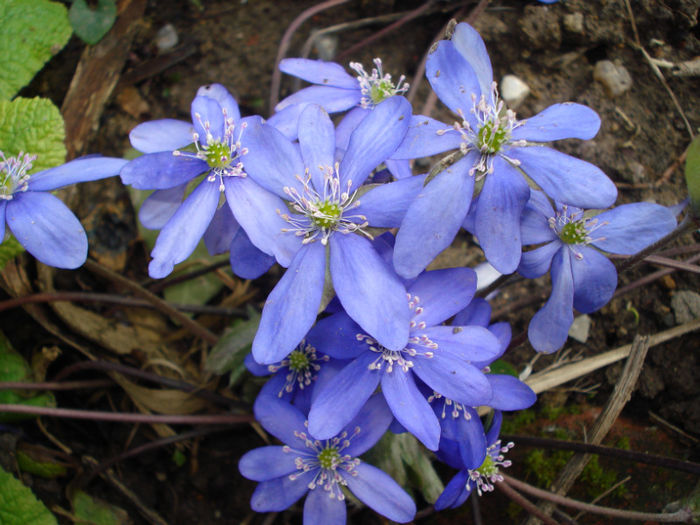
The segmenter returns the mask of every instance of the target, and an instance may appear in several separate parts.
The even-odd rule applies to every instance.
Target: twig
[[[472,516],[474,525],[483,525],[483,521],[480,510],[479,496],[477,492],[473,491],[470,495],[470,500],[472,511]]]
[[[669,430],[678,434],[680,438],[689,442],[693,444],[693,445],[697,445],[700,440],[693,436],[685,432],[678,427],[667,421],[651,411],[648,411],[649,418],[665,427]]]
[[[88,259],[85,263],[85,267],[91,271],[125,287],[152,304],[159,310],[178,322],[185,328],[195,335],[199,336],[210,344],[214,344],[218,341],[218,337],[206,328],[177,310],[165,301],[147,290],[134,281],[120,275],[92,260]]]
[[[559,525],[559,523],[550,516],[545,515],[539,508],[519,493],[507,482],[500,482],[493,485],[514,502],[520,506],[532,515],[542,520],[546,525]]]
[[[109,380],[101,380],[96,380],[71,381],[61,382],[4,382],[0,381],[0,390],[50,390],[55,391],[81,389],[97,388],[114,386],[113,382]]]
[[[668,268],[666,269],[662,269],[641,278],[617,289],[612,297],[614,298],[618,297],[634,289],[648,284],[676,271],[675,269]],[[683,261],[688,264],[698,261],[700,261],[700,253]]]
[[[618,488],[630,480],[632,476],[627,476],[616,483],[608,489],[599,495],[591,501],[591,504],[595,504],[607,496],[612,493]],[[577,514],[573,519],[577,520],[581,518],[586,513],[582,511]]]
[[[692,518],[692,513],[687,509],[682,509],[673,513],[661,513],[659,514],[624,510],[599,506],[582,502],[544,490],[538,488],[516,479],[502,472],[500,473],[508,484],[515,488],[539,498],[545,499],[561,505],[596,514],[605,515],[614,518],[643,521],[655,521],[664,523],[683,522],[689,522]]]

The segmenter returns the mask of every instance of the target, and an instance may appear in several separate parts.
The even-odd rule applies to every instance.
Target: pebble
[[[615,63],[609,60],[603,60],[596,63],[594,69],[594,79],[602,84],[605,89],[608,96],[612,98],[620,95],[630,89],[633,83],[632,79],[628,71],[619,63]]]
[[[675,293],[671,300],[671,306],[673,310],[677,324],[684,324],[692,321],[697,318],[700,318],[700,294],[689,290],[682,290]]]
[[[156,34],[155,43],[160,53],[164,53],[169,51],[176,47],[179,41],[179,37],[175,28],[172,24],[168,23],[161,28]]]
[[[518,77],[509,73],[503,77],[500,84],[500,94],[503,99],[511,109],[515,109],[522,104],[522,103],[531,91],[528,85]]]
[[[564,16],[563,21],[563,25],[565,30],[571,33],[578,35],[582,35],[584,32],[584,18],[582,13],[576,12],[577,13],[568,14]]]
[[[584,314],[576,317],[573,322],[569,330],[568,335],[575,340],[581,343],[585,343],[587,340],[589,335],[591,324],[591,320],[590,316]]]

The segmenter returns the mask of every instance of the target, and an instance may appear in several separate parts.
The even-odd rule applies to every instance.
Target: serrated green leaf
[[[257,331],[260,320],[260,315],[256,310],[249,308],[249,319],[245,320],[236,320],[228,331],[224,333],[212,350],[208,357],[205,366],[205,370],[218,374],[223,374],[232,370],[243,363],[243,360],[248,352]]]
[[[73,513],[76,519],[75,523],[81,525],[123,525],[132,523],[124,509],[108,503],[98,498],[94,498],[82,491],[77,490],[72,494],[71,501],[73,509]]]
[[[34,495],[30,489],[25,486],[11,474],[0,467],[0,522],[4,525],[56,525],[57,521],[53,515]]]
[[[2,271],[7,263],[15,257],[25,251],[19,242],[12,236],[10,237],[0,244],[0,271]]]
[[[515,377],[519,377],[517,370],[509,363],[501,359],[498,359],[489,365],[490,372],[496,374],[501,374],[510,375]]]
[[[34,76],[52,56],[59,52],[68,41],[72,33],[65,6],[57,2],[45,0],[1,0],[0,5],[0,27],[2,27],[2,38],[0,38],[0,99],[9,100],[23,87],[29,83]]]
[[[29,382],[33,381],[31,369],[23,357],[12,348],[10,343],[0,331],[0,382],[17,382],[22,381]],[[34,406],[55,406],[55,399],[52,393],[38,394],[26,391],[0,390],[0,404],[22,404]],[[35,417],[31,415],[0,412],[0,422],[10,422]]]
[[[38,156],[33,163],[32,172],[40,171],[64,163],[66,154],[64,142],[65,133],[63,119],[58,109],[49,99],[37,98],[30,99],[24,98],[18,98],[10,102],[6,101],[0,101],[0,150],[7,156],[15,156],[22,152]]]
[[[691,142],[687,152],[685,167],[685,176],[692,208],[695,218],[700,217],[700,134]]]
[[[100,41],[113,25],[116,19],[117,8],[114,0],[98,0],[97,5],[94,9],[90,8],[85,0],[74,0],[68,14],[69,19],[75,33],[84,41],[89,44],[94,45]]]

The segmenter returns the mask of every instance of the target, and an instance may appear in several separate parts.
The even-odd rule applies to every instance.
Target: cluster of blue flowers
[[[426,271],[435,256],[450,245],[462,226],[475,235],[488,261],[501,273],[534,278],[551,271],[552,296],[529,324],[529,340],[537,351],[552,352],[564,346],[574,311],[594,312],[610,300],[618,282],[615,268],[603,253],[633,254],[675,229],[674,211],[651,203],[627,204],[592,216],[588,211],[610,208],[618,195],[614,184],[599,168],[545,145],[566,138],[591,139],[601,124],[593,109],[574,103],[554,104],[532,118],[521,120],[501,102],[484,42],[473,28],[463,23],[428,56],[426,75],[437,96],[457,117],[452,124],[412,113],[403,76],[395,83],[377,58],[371,72],[352,62],[353,76],[338,64],[304,59],[283,59],[280,70],[313,84],[280,102],[272,118],[242,117],[234,97],[219,83],[200,88],[191,104],[191,122],[168,119],[142,123],[130,133],[131,144],[144,155],[129,162],[92,156],[30,176],[31,156],[3,159],[0,165],[0,218],[31,253],[45,263],[72,269],[86,260],[87,241],[78,221],[48,190],[119,173],[123,183],[152,192],[141,208],[139,217],[145,227],[159,230],[148,273],[162,279],[191,254],[202,237],[211,254],[229,251],[233,272],[244,278],[258,278],[276,262],[287,269],[266,300],[247,366],[254,375],[270,375],[253,408],[260,424],[285,445],[255,449],[240,459],[242,475],[259,483],[250,504],[260,512],[284,510],[305,495],[304,523],[346,523],[345,490],[376,511],[396,522],[409,522],[417,511],[411,497],[384,472],[357,459],[387,431],[409,432],[441,460],[459,471],[434,505],[438,509],[460,506],[475,487],[480,495],[500,480],[499,467],[509,466],[503,455],[513,445],[498,441],[502,411],[526,409],[535,402],[535,392],[514,376],[490,373],[489,365],[504,353],[512,337],[508,323],[490,323],[490,306],[476,295],[476,273],[468,267]],[[410,161],[414,159],[449,152],[437,174],[412,175]],[[495,415],[489,428],[485,429],[475,407],[491,407]],[[336,127],[329,114],[347,112]]]

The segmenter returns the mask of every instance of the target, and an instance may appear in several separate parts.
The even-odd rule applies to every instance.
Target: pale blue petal
[[[328,113],[335,113],[347,110],[359,104],[362,97],[360,89],[349,89],[326,86],[320,86],[316,85],[302,89],[282,100],[274,109],[278,112],[294,104],[309,103],[313,103],[321,105]]]
[[[6,224],[5,220],[6,212],[6,208],[8,201],[6,200],[0,200],[0,244],[5,241],[5,236]]]
[[[278,111],[268,119],[267,118],[266,124],[274,127],[284,135],[288,140],[295,141],[298,137],[298,121],[300,113],[308,106],[308,103],[301,103],[299,104],[294,104]]]
[[[622,205],[600,214],[596,218],[600,226],[591,234],[595,246],[607,252],[630,255],[634,254],[660,239],[675,229],[676,221],[674,210],[657,204],[641,202]]]
[[[539,185],[542,190],[554,200],[582,208],[606,208],[612,205],[617,197],[617,190],[614,184],[597,166],[547,147],[534,146],[514,148],[508,152],[509,156],[521,162],[520,168]]]
[[[562,241],[556,241],[550,242],[533,250],[523,252],[520,263],[517,270],[523,277],[530,278],[536,278],[545,274],[549,269],[554,256],[563,246]]]
[[[120,176],[123,183],[138,189],[168,189],[185,183],[203,173],[208,172],[210,168],[205,161],[189,156],[175,156],[170,152],[146,154],[129,162],[121,169]]]
[[[491,62],[483,40],[478,32],[467,23],[461,23],[456,26],[452,37],[452,41],[456,50],[462,55],[473,69],[478,79],[482,95],[486,96],[488,100],[493,80],[493,76]]]
[[[319,243],[311,243],[300,250],[283,276],[269,295],[264,306],[260,323],[252,348],[254,359],[261,364],[272,364],[281,360],[294,350],[310,329],[316,318],[322,295],[325,271],[325,248]]]
[[[346,481],[351,492],[361,501],[376,512],[389,519],[399,523],[407,523],[414,518],[416,511],[416,506],[411,498],[389,475],[377,468],[362,462],[350,473],[339,471]]]
[[[238,465],[240,473],[246,478],[255,481],[267,481],[272,479],[290,474],[298,470],[295,464],[295,459],[299,455],[294,451],[284,452],[282,446],[267,446],[261,448],[253,449],[242,456]]]
[[[192,134],[194,130],[192,123],[171,119],[163,119],[154,121],[145,122],[138,125],[129,133],[129,138],[132,146],[139,151],[145,153],[153,153],[165,151],[173,151],[184,147],[193,142]]]
[[[487,439],[487,443],[490,445],[496,442],[498,438],[503,420],[503,413],[499,410],[494,410],[494,416],[490,426],[486,435]]]
[[[234,274],[244,279],[255,279],[266,273],[275,262],[275,257],[266,254],[253,245],[243,228],[238,228],[229,247],[230,253],[230,263]]]
[[[439,174],[427,184],[409,207],[397,235],[393,259],[395,268],[398,274],[405,278],[414,278],[442,251],[451,244],[461,225],[469,209],[474,185],[474,178],[468,174],[474,160],[473,155],[468,155]]]
[[[297,501],[309,490],[307,486],[317,472],[313,470],[303,474],[298,478],[294,480],[290,480],[288,476],[281,477],[260,483],[256,488],[251,498],[251,508],[257,512],[279,512],[288,508]]]
[[[452,323],[451,324],[455,326],[462,326],[473,325],[485,327],[488,327],[491,315],[491,308],[489,304],[485,299],[476,297],[472,300],[469,305],[456,315]]]
[[[466,489],[466,484],[469,477],[469,471],[464,469],[458,472],[449,482],[437,500],[434,505],[435,510],[440,511],[449,508],[455,508],[460,506],[465,502],[471,491]]]
[[[345,501],[335,497],[331,498],[329,492],[324,490],[322,486],[318,486],[309,492],[304,503],[303,516],[303,525],[345,525],[347,514]]]
[[[239,107],[235,99],[227,89],[223,85],[216,83],[202,86],[197,90],[197,96],[209,97],[217,102],[221,108],[222,113],[224,114],[227,120],[232,120],[237,123],[241,117]]]
[[[336,63],[300,58],[287,58],[280,61],[279,66],[280,71],[307,81],[313,84],[331,86],[348,89],[359,89],[359,83],[357,79],[346,72],[342,66]]]
[[[451,352],[443,352],[438,349],[432,358],[413,358],[413,372],[432,389],[445,397],[467,406],[473,406],[488,405],[492,396],[491,387],[485,376],[481,371]]]
[[[533,316],[528,328],[528,337],[533,347],[540,352],[551,353],[561,348],[566,342],[569,329],[573,321],[573,306],[574,288],[569,250],[559,250],[553,259],[551,268],[552,282],[552,291],[550,297],[542,309]]]
[[[322,195],[326,177],[329,175],[328,169],[333,169],[335,149],[335,128],[327,112],[320,106],[311,103],[300,115],[298,132],[300,149],[303,161],[311,176],[313,185]]]
[[[404,347],[408,338],[408,330],[410,315],[404,285],[377,253],[368,240],[355,234],[336,234],[330,237],[330,270],[336,294],[349,316],[383,346],[391,350],[399,350]]]
[[[28,180],[28,191],[48,191],[72,184],[97,180],[118,175],[128,161],[118,158],[95,156],[89,156],[77,159],[56,167],[48,169],[32,175]]]
[[[581,247],[577,249],[582,258],[571,256],[571,264],[574,286],[574,308],[583,313],[591,313],[601,308],[610,300],[617,286],[617,272],[613,263],[595,249],[587,247]]]
[[[448,125],[426,116],[413,115],[411,119],[409,128],[404,139],[392,156],[395,159],[410,159],[430,156],[459,148],[462,141],[460,133]]]
[[[439,42],[436,49],[428,57],[426,64],[426,76],[439,99],[455,114],[462,115],[469,122],[473,129],[477,129],[477,123],[475,117],[471,112],[474,103],[472,98],[473,94],[478,100],[481,95],[481,89],[479,85],[479,80],[473,68],[457,50],[452,42],[443,40]]]
[[[391,411],[388,406],[384,397],[381,393],[376,393],[371,397],[353,420],[349,423],[344,431],[351,437],[359,427],[359,433],[350,439],[350,445],[344,449],[343,453],[354,457],[359,456],[371,448],[382,436],[386,431],[393,420],[393,416]]]
[[[217,209],[206,231],[203,236],[204,243],[210,255],[216,255],[229,251],[231,244],[237,232],[241,229],[240,226],[233,216],[229,206],[225,204],[217,208]]]
[[[182,203],[184,198],[185,190],[188,184],[184,184],[171,188],[160,190],[156,190],[150,195],[145,200],[141,206],[138,216],[141,223],[145,228],[155,230],[162,229],[174,214]]]
[[[493,392],[493,396],[487,405],[496,409],[509,411],[516,410],[522,410],[528,408],[534,404],[537,398],[536,394],[528,385],[521,381],[516,377],[510,375],[492,374],[487,374],[486,377],[491,385]]]
[[[344,312],[338,312],[317,322],[306,338],[307,342],[325,354],[337,359],[352,359],[369,350],[367,344],[363,341],[358,341],[357,334],[364,334],[364,330],[358,325]]]
[[[86,261],[88,245],[87,237],[81,224],[70,209],[58,198],[48,193],[27,191],[15,193],[13,197],[5,206],[5,221],[19,243],[37,259],[45,264],[59,268],[74,269],[82,265]]]
[[[450,268],[424,272],[417,277],[406,290],[413,296],[410,300],[418,305],[423,311],[415,314],[412,319],[417,323],[423,322],[429,327],[443,322],[464,308],[472,299],[476,290],[476,273],[469,268]]]
[[[342,119],[335,130],[336,136],[336,147],[343,151],[347,150],[350,138],[352,134],[357,127],[372,110],[364,108],[358,106],[351,109]]]
[[[370,226],[382,228],[394,228],[399,227],[410,205],[423,188],[425,175],[404,178],[394,182],[377,186],[361,196],[358,200],[359,206],[352,210],[352,215],[364,215]]]
[[[301,450],[306,448],[304,439],[298,437],[298,433],[304,431],[306,418],[299,410],[288,403],[269,396],[257,397],[253,409],[256,419],[266,431],[278,439],[283,443],[293,448]]]
[[[518,127],[514,129],[511,135],[511,140],[519,140],[523,139],[536,142],[546,142],[563,139],[574,138],[586,140],[591,139],[596,135],[600,127],[600,118],[596,112],[587,106],[570,102],[552,105],[534,116],[520,122]]]
[[[388,170],[394,178],[395,180],[399,180],[408,178],[412,176],[413,174],[411,167],[410,161],[406,160],[398,160],[386,159],[385,164]]]
[[[416,332],[411,335],[425,335],[432,341],[438,344],[438,352],[444,352],[468,362],[475,361],[481,362],[494,358],[500,351],[500,345],[497,337],[486,328],[481,326],[432,326]]]
[[[549,225],[549,219],[555,217],[555,213],[550,203],[544,194],[537,190],[531,190],[529,199],[523,211],[521,218],[521,236],[523,245],[538,244],[551,241],[557,239],[557,235]]]
[[[210,141],[214,142],[219,141],[224,137],[225,124],[223,112],[221,106],[215,99],[205,96],[197,96],[193,100],[191,106],[191,114],[195,130],[198,135],[198,139],[199,143],[206,146]]]

